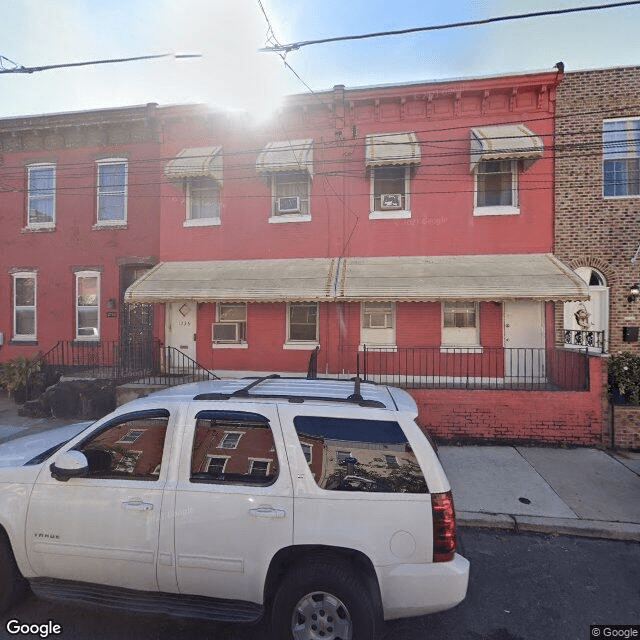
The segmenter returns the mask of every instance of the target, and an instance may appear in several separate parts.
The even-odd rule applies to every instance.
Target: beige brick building
[[[631,289],[640,279],[640,67],[626,67],[568,73],[558,87],[557,98],[555,194],[555,255],[573,268],[590,286],[591,300],[586,303],[558,303],[556,311],[557,343],[597,343],[603,330],[608,352],[630,351],[640,352],[637,329],[640,325],[640,296]]]

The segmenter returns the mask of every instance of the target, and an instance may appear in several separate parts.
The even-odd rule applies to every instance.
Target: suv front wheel
[[[381,637],[383,624],[381,607],[365,581],[339,564],[315,561],[296,566],[284,577],[275,594],[271,615],[273,638],[292,640],[314,640],[320,638],[324,640],[376,640]]]

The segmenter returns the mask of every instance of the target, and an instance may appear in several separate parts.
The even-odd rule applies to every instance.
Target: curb
[[[614,522],[565,518],[555,518],[535,516],[529,516],[462,511],[456,513],[458,526],[465,527],[500,529],[511,530],[517,532],[535,532],[558,535],[567,535],[606,539],[640,542],[640,524],[634,523]]]

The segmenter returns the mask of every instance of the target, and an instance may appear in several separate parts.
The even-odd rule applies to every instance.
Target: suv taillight
[[[432,504],[433,532],[433,562],[446,562],[453,559],[457,548],[455,515],[452,495],[449,491],[444,493],[431,494]]]

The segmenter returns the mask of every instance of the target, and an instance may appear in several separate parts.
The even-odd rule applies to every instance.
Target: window
[[[36,340],[36,273],[15,273],[13,277],[14,281],[14,314],[13,325],[14,329],[13,334],[15,340]]]
[[[605,197],[624,197],[640,195],[640,118],[626,120],[604,121],[603,126],[603,192]]]
[[[310,212],[309,202],[310,184],[310,175],[306,172],[277,172],[272,175],[272,197],[273,201],[272,210],[272,216],[278,217],[283,216],[309,216]]]
[[[28,211],[27,226],[30,228],[52,228],[55,224],[55,165],[33,165],[28,167]]]
[[[121,443],[133,443],[140,438],[143,434],[145,430],[131,430],[121,438],[118,442]]]
[[[168,410],[158,409],[118,417],[95,433],[76,448],[86,456],[89,466],[88,477],[93,478],[114,478],[157,481],[160,473],[165,438],[169,417]],[[132,447],[134,440],[126,437],[132,434],[140,434],[135,440],[135,448]]]
[[[344,464],[348,459],[349,461],[352,457],[352,453],[351,451],[343,450],[337,450],[336,453],[336,460],[338,464]]]
[[[97,183],[97,225],[121,225],[126,223],[127,217],[127,179],[128,169],[127,162],[123,160],[110,160],[97,163],[98,174]]]
[[[228,432],[224,434],[224,435],[220,443],[219,448],[226,449],[236,449],[238,445],[240,439],[243,434],[240,432]]]
[[[395,305],[391,302],[367,302],[361,304],[361,314],[362,318],[361,329],[361,344],[375,346],[385,345],[394,346],[396,338],[395,333]]]
[[[220,194],[218,182],[216,180],[207,178],[190,179],[187,183],[187,219],[184,226],[197,226],[214,225],[220,223]]]
[[[100,274],[96,272],[78,272],[76,275],[76,339],[86,341],[99,340],[100,334],[99,316],[100,308]]]
[[[479,346],[478,313],[477,303],[471,302],[462,301],[458,302],[445,302],[442,306],[442,345],[457,347],[458,346]]]
[[[288,315],[287,342],[312,343],[316,343],[318,339],[318,307],[317,303],[290,303],[288,306]]]
[[[409,217],[405,215],[410,211],[409,194],[410,178],[410,166],[382,166],[371,169],[371,201],[370,208],[372,218],[379,217]]]
[[[311,464],[312,460],[312,445],[311,445],[307,443],[301,442],[301,445],[304,456],[306,461],[310,464]]]
[[[475,179],[476,183],[476,190],[475,215],[518,213],[517,176],[517,160],[486,160],[478,163]]]
[[[398,459],[397,461],[397,456],[393,455],[385,455],[385,460],[387,467],[392,468],[399,468]]]
[[[205,410],[197,413],[192,452],[190,482],[198,483],[263,486],[271,484],[277,480],[279,470],[274,438],[268,420],[260,414],[238,411],[219,411]],[[216,451],[221,448],[228,449],[228,455],[221,455]],[[243,447],[236,448],[241,436]],[[222,433],[222,442],[218,442]]]
[[[216,321],[212,329],[212,337],[214,344],[241,344],[246,342],[247,304],[235,304],[217,303],[216,308]]]

